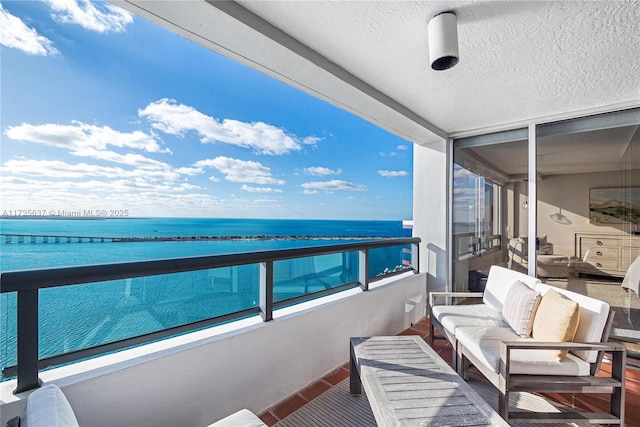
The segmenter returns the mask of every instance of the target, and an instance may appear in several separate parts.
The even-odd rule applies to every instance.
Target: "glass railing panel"
[[[380,248],[369,249],[369,268],[368,274],[370,279],[380,278],[387,275],[413,269],[412,263],[411,265],[413,245],[397,245]]]
[[[357,281],[358,259],[357,252],[348,252],[297,258],[278,261],[274,261],[274,302],[280,302],[299,297],[333,289]]]
[[[100,355],[258,314],[266,321],[273,319],[273,309],[299,303],[361,285],[366,292],[366,279],[362,277],[361,261],[370,266],[368,281],[418,267],[411,265],[411,259],[417,260],[419,237],[392,241],[353,243],[269,251],[123,263],[3,272],[0,276],[0,364],[3,379],[18,377],[18,388],[25,391],[38,386],[37,371]],[[23,350],[17,353],[17,340]],[[15,325],[22,321],[20,331]]]
[[[39,318],[40,344],[39,357],[42,358],[114,342],[234,313],[247,309],[257,307],[259,299],[258,278],[258,264],[135,278],[45,289],[40,291]]]
[[[17,292],[11,292],[10,293],[0,294],[0,370],[5,368],[6,366],[15,365],[17,360],[17,331],[16,312]]]

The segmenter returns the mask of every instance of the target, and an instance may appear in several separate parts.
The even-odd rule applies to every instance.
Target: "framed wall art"
[[[625,223],[640,224],[640,187],[613,187],[611,188],[594,188],[590,189],[589,198],[589,217],[590,223],[597,224],[621,224]]]

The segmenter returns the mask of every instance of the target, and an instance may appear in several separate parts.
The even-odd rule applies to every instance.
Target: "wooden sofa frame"
[[[473,364],[499,391],[499,403],[498,412],[507,422],[546,423],[561,423],[586,422],[609,425],[624,425],[625,401],[626,348],[622,345],[608,341],[615,313],[610,309],[600,342],[594,343],[566,342],[560,343],[521,341],[502,341],[500,368],[496,382],[494,372],[478,361],[477,357],[460,343],[442,326],[430,312],[430,332],[429,342],[432,346],[435,339],[447,339],[452,345],[453,356],[452,363],[460,376],[464,379],[468,379],[469,365]],[[596,361],[590,364],[590,376],[529,375],[519,374],[510,374],[509,369],[512,351],[517,349],[536,350],[552,349],[565,350],[593,350],[598,351]],[[509,397],[512,392],[557,393],[602,393],[611,394],[609,413],[575,411],[546,413],[536,412],[509,412]],[[437,297],[458,298],[482,298],[483,293],[463,292],[432,292],[429,296],[430,311]],[[611,355],[611,377],[598,376],[605,352]],[[434,335],[436,329],[441,336]]]

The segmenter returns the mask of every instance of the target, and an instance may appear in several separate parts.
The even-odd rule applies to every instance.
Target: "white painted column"
[[[537,222],[537,184],[536,180],[537,176],[537,150],[536,127],[535,123],[530,123],[528,129],[528,190],[528,275],[536,277],[536,271],[537,259],[536,252]]]
[[[427,272],[427,292],[450,290],[450,272],[451,260],[449,240],[449,201],[447,194],[450,176],[450,150],[448,142],[443,139],[439,141],[423,145],[414,144],[414,180],[413,235],[422,239],[420,251],[420,266],[421,272]]]

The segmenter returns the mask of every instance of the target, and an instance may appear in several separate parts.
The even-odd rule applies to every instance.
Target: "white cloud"
[[[140,167],[153,168],[165,168],[170,167],[165,163],[151,159],[139,154],[131,153],[123,155],[106,149],[110,146],[145,151],[152,153],[169,153],[170,151],[161,147],[154,137],[141,131],[135,131],[128,133],[116,131],[107,126],[100,127],[72,120],[72,125],[49,124],[33,125],[24,123],[17,126],[9,126],[4,133],[11,139],[46,145],[66,149],[74,156],[87,157]]]
[[[138,112],[139,116],[147,119],[153,127],[166,133],[180,136],[189,131],[197,132],[202,143],[222,142],[245,148],[252,148],[257,154],[280,155],[293,151],[298,151],[302,149],[302,144],[315,144],[320,139],[315,137],[307,137],[302,140],[280,128],[261,122],[247,123],[235,120],[225,119],[220,122],[216,118],[208,116],[187,105],[179,104],[174,100],[164,98],[150,104]]]
[[[378,170],[378,174],[383,177],[389,177],[387,178],[398,177],[402,177],[407,176],[410,174],[408,172],[403,170],[397,171],[382,170]]]
[[[303,189],[305,194],[314,194],[318,192],[318,191],[322,191],[331,193],[335,191],[365,191],[366,187],[360,185],[345,181],[339,180],[329,180],[331,181],[317,182],[310,182],[302,184]]]
[[[132,178],[156,181],[177,181],[181,179],[181,175],[176,171],[168,169],[142,169],[128,170],[118,167],[108,167],[84,163],[72,164],[56,160],[41,160],[19,159],[13,159],[5,162],[0,169],[3,174],[12,174],[32,176],[39,176],[57,179],[66,178],[82,178],[91,177],[114,178]]]
[[[177,173],[190,176],[194,176],[202,173],[203,169],[202,168],[192,167],[184,167],[175,169]]]
[[[6,47],[20,50],[28,54],[35,55],[54,55],[60,52],[53,46],[53,42],[47,38],[41,35],[34,29],[29,27],[19,18],[6,11],[0,2],[0,44]]]
[[[302,144],[309,145],[315,145],[323,139],[323,138],[318,137],[314,136],[310,136],[306,137],[301,140]]]
[[[56,194],[61,191],[68,192],[79,190],[94,193],[98,192],[103,193],[123,194],[133,191],[137,192],[142,190],[149,191],[173,193],[195,190],[201,190],[200,187],[187,183],[172,184],[158,183],[153,183],[140,179],[124,179],[109,181],[87,180],[89,181],[60,181],[17,179],[10,177],[2,177],[3,199],[11,200],[10,192],[24,192],[25,188],[31,188],[33,193],[44,193],[49,195],[49,200],[56,200]],[[79,199],[85,197],[82,193],[76,193]]]
[[[140,168],[158,169],[169,168],[170,166],[166,163],[155,160],[136,153],[128,153],[124,155],[112,151],[106,150],[104,151],[87,148],[88,149],[83,149],[70,153],[76,156],[80,156],[89,157],[101,160],[133,166]]]
[[[306,174],[317,176],[338,175],[342,173],[341,169],[336,170],[317,166],[319,167],[310,167],[303,169]]]
[[[479,190],[474,187],[471,188],[467,187],[457,187],[453,189],[453,191],[454,195],[458,196],[459,194],[460,196],[467,195],[475,195],[478,191]]]
[[[193,167],[198,168],[213,167],[225,175],[225,179],[232,182],[237,182],[268,185],[284,185],[285,181],[276,178],[271,175],[271,169],[258,162],[252,161],[246,161],[220,156],[218,158],[202,160],[195,163]]]
[[[25,206],[34,206],[55,213],[59,210],[114,209],[128,209],[131,216],[191,216],[196,214],[206,216],[216,211],[222,214],[234,207],[209,194],[203,193],[201,188],[186,183],[175,186],[161,185],[144,185],[134,180],[118,180],[113,182],[89,181],[85,183],[62,181],[35,180],[2,176],[0,180],[3,190],[0,196],[2,205],[7,209],[19,209]],[[26,187],[29,191],[25,192]]]
[[[88,30],[95,31],[100,33],[119,32],[124,32],[127,26],[133,22],[133,15],[130,13],[114,5],[106,3],[101,5],[100,9],[94,4],[87,0],[46,0],[53,11],[52,16],[53,19],[63,23],[77,24]]]
[[[15,174],[33,176],[43,176],[55,178],[80,178],[98,175],[116,177],[125,173],[125,169],[114,167],[103,167],[81,163],[73,165],[61,161],[53,160],[41,160],[13,159],[5,162],[0,170],[5,174]]]
[[[268,187],[252,187],[245,184],[243,184],[241,188],[241,190],[248,192],[255,193],[266,193],[283,192],[282,190]]]
[[[457,166],[455,167],[454,168],[454,178],[468,178],[473,177],[473,178],[477,177],[477,175],[467,169]]]
[[[33,125],[25,123],[17,126],[9,126],[4,133],[12,139],[38,143],[70,149],[75,151],[87,147],[99,150],[103,150],[110,146],[135,149],[150,152],[169,152],[162,148],[154,137],[141,131],[135,131],[128,133],[114,130],[107,126],[100,127],[83,123],[79,121],[72,121],[70,125],[53,124]]]
[[[404,151],[408,150],[408,146],[406,145],[399,145],[395,148],[400,151]]]

